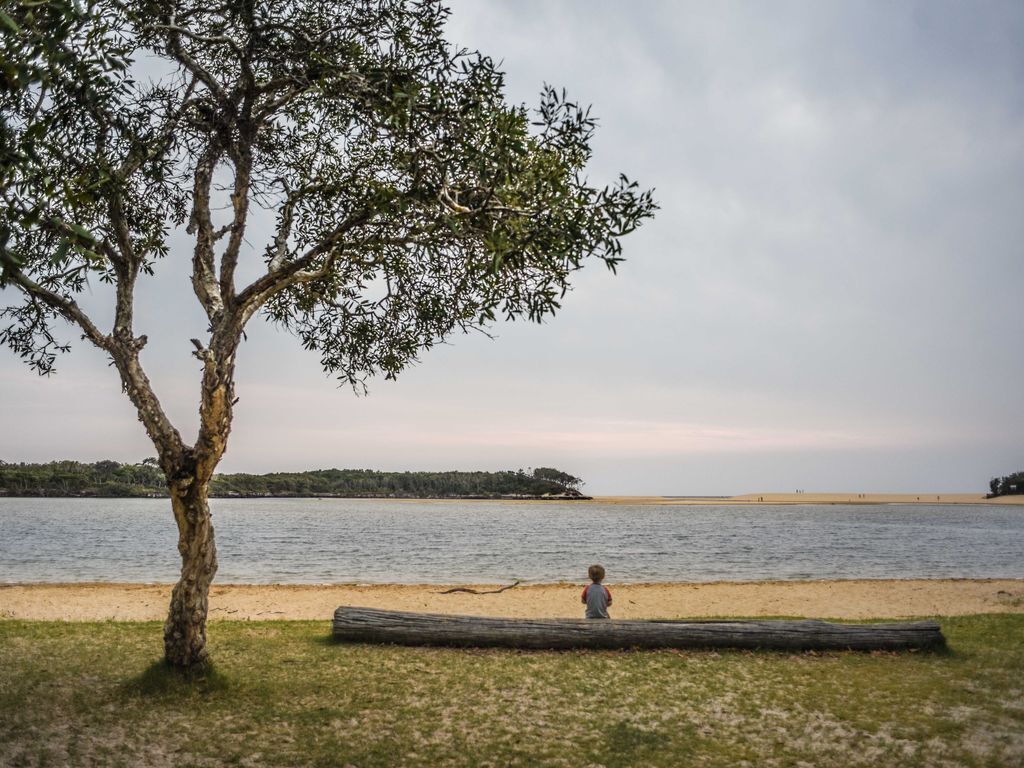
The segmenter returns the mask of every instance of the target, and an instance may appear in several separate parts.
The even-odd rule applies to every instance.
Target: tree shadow
[[[211,664],[190,670],[183,670],[173,666],[161,659],[152,663],[141,672],[122,683],[123,690],[126,694],[147,698],[185,695],[190,696],[199,695],[204,696],[225,691],[231,688],[231,680]]]

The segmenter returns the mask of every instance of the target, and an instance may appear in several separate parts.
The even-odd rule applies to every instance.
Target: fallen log
[[[938,624],[932,621],[878,624],[840,624],[814,620],[688,621],[657,621],[562,619],[518,619],[389,611],[369,608],[341,606],[334,613],[333,632],[335,638],[349,641],[424,646],[501,647],[531,649],[723,648],[789,650],[887,650],[933,649],[944,647],[945,641]]]

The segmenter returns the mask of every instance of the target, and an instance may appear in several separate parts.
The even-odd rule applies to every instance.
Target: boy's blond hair
[[[604,580],[606,574],[603,566],[597,564],[589,566],[588,570],[588,577],[595,583],[599,583]]]

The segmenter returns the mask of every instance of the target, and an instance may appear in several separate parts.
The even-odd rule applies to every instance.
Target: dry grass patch
[[[413,766],[673,766],[682,764],[714,766],[1016,766],[1024,763],[1024,711],[1020,703],[1020,680],[1024,678],[1024,615],[943,619],[951,650],[941,654],[800,654],[732,652],[536,652],[404,648],[334,643],[327,622],[215,622],[209,631],[216,670],[205,679],[186,684],[162,667],[160,625],[128,623],[76,624],[0,621],[0,764],[12,766],[68,765]]]

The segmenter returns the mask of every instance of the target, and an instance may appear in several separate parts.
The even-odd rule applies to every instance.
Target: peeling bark
[[[172,593],[168,615],[164,629],[165,658],[168,664],[189,672],[203,669],[208,663],[208,653],[206,645],[206,625],[209,589],[218,567],[214,533],[208,501],[208,484],[197,482],[194,477],[180,477],[170,482],[172,506],[179,529],[178,549],[182,559],[181,576]]]

